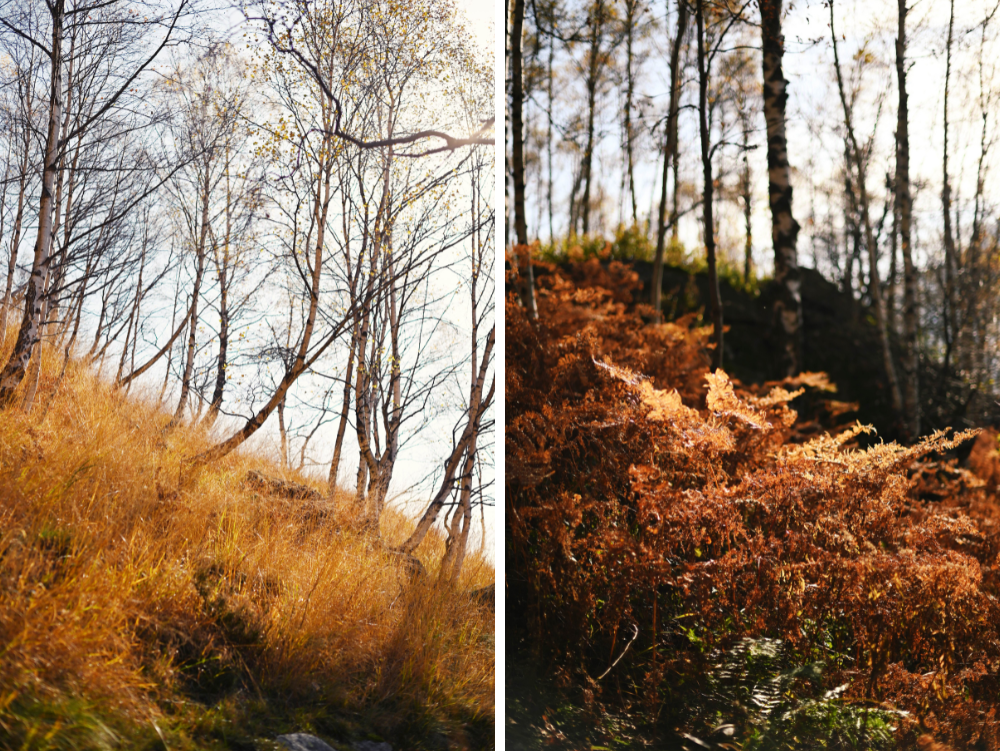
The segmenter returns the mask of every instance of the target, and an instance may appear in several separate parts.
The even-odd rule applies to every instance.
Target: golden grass
[[[470,554],[457,589],[407,583],[405,572],[369,538],[340,523],[339,512],[317,519],[303,513],[304,502],[270,498],[243,485],[248,470],[319,486],[256,455],[233,455],[192,474],[184,460],[208,445],[210,437],[195,429],[162,430],[169,417],[139,400],[115,393],[85,368],[73,367],[53,394],[54,373],[44,372],[33,412],[27,415],[16,409],[0,412],[0,748],[134,747],[128,733],[137,733],[169,748],[226,748],[234,733],[262,734],[324,728],[332,741],[371,731],[416,749],[425,735],[440,731],[459,746],[489,745],[493,730],[494,665],[493,618],[460,594],[493,581],[494,570],[481,556]],[[389,510],[383,519],[382,535],[389,542],[401,539],[413,522]],[[416,552],[433,576],[444,545],[437,536]]]

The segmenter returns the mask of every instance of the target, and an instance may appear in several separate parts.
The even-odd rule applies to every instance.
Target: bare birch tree
[[[774,251],[774,278],[779,288],[775,302],[773,327],[778,345],[780,375],[794,375],[802,369],[802,322],[801,279],[796,250],[799,227],[792,214],[792,192],[786,135],[787,82],[782,71],[784,40],[782,32],[782,0],[760,0],[762,40],[763,107],[767,130],[767,154],[769,197],[772,220],[772,240]]]
[[[114,109],[164,48],[176,40],[175,32],[187,7],[187,0],[164,12],[161,8],[149,6],[141,24],[132,17],[136,7],[120,2],[76,2],[61,0],[46,5],[9,0],[0,6],[0,27],[6,35],[13,35],[28,41],[41,52],[48,69],[48,94],[38,108],[46,110],[47,120],[36,238],[31,270],[24,299],[24,313],[14,348],[0,376],[0,404],[9,405],[16,389],[25,376],[32,352],[41,336],[47,280],[51,269],[55,186],[59,163],[66,145],[89,131]],[[75,33],[97,33],[104,42],[103,54],[106,59],[118,59],[124,66],[85,94],[96,104],[93,108],[80,107],[89,113],[63,130],[64,104],[65,44]]]

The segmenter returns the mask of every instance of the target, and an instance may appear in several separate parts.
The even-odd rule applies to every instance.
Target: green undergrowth
[[[45,699],[18,699],[3,709],[3,725],[0,729],[0,748],[23,751],[115,751],[122,749],[141,751],[276,751],[281,748],[273,739],[281,733],[306,732],[319,736],[338,751],[347,751],[355,741],[394,741],[395,748],[439,750],[453,747],[454,741],[439,729],[435,730],[429,718],[414,722],[402,741],[398,732],[390,739],[372,730],[380,715],[394,712],[391,708],[355,712],[333,700],[315,699],[310,703],[289,703],[278,697],[253,697],[244,692],[235,692],[211,705],[189,700],[180,695],[169,700],[162,713],[155,717],[138,717],[101,703],[62,696]],[[488,748],[493,738],[493,722],[481,719],[471,724],[466,736],[468,745]]]
[[[640,262],[653,262],[656,249],[656,235],[644,223],[637,225],[620,225],[610,237],[595,233],[582,235],[572,234],[556,238],[547,243],[539,242],[534,246],[534,257],[543,262],[560,264],[581,262],[594,258],[603,261]],[[703,246],[689,248],[677,238],[666,237],[664,251],[664,265],[692,274],[707,274],[707,262]],[[717,271],[721,282],[736,290],[741,290],[757,296],[767,278],[757,276],[756,268],[752,267],[750,277],[744,278],[743,258],[730,258],[731,254],[720,252],[717,263]]]
[[[655,709],[638,701],[642,687],[629,681],[628,675],[610,675],[599,684],[604,701],[586,701],[582,681],[559,681],[538,668],[538,660],[516,655],[507,662],[505,722],[507,746],[512,751],[541,751],[545,749],[604,751],[645,748],[688,750],[707,749],[735,751],[795,751],[799,749],[826,749],[841,751],[889,751],[896,748],[895,730],[903,713],[862,706],[842,699],[842,689],[824,692],[817,688],[827,666],[821,662],[797,664],[778,639],[746,639],[727,651],[711,655],[712,667],[698,684],[680,686],[669,696],[661,696]]]

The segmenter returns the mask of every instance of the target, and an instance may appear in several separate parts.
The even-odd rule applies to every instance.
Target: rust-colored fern
[[[721,371],[708,373],[707,332],[689,320],[651,325],[629,295],[630,273],[618,264],[601,267],[596,260],[565,269],[546,267],[538,277],[538,321],[529,323],[513,296],[507,299],[507,363],[506,484],[509,576],[514,606],[537,643],[596,697],[607,680],[631,687],[654,717],[692,703],[715,655],[748,637],[779,639],[796,659],[826,663],[816,692],[842,687],[842,700],[901,712],[897,735],[906,746],[927,734],[958,747],[1000,748],[996,710],[1000,695],[1000,616],[992,572],[998,552],[981,520],[960,505],[923,502],[913,494],[913,469],[975,436],[975,430],[954,435],[937,433],[912,447],[878,443],[863,451],[854,445],[868,427],[798,436],[791,402],[806,390],[829,391],[832,387],[820,373],[748,391]],[[636,630],[636,642],[607,678],[601,679]],[[697,713],[673,718],[695,732]]]

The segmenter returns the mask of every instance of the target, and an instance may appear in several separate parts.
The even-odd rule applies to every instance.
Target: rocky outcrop
[[[334,506],[319,492],[305,485],[268,476],[253,469],[243,478],[243,486],[267,500],[267,506],[273,514],[294,520],[303,530],[326,525],[334,521]]]
[[[495,583],[487,586],[473,590],[468,594],[470,599],[475,605],[495,612]]]
[[[278,736],[275,740],[279,746],[290,751],[337,751],[333,747],[317,737],[306,733],[294,733]],[[364,740],[350,743],[351,751],[394,751],[388,742]]]
[[[269,477],[258,471],[252,470],[246,474],[244,481],[245,485],[260,492],[278,496],[290,500],[307,500],[315,502],[321,502],[325,499],[319,492],[305,485],[275,478]]]
[[[392,751],[392,746],[388,743],[384,742],[366,741],[358,741],[351,744],[352,751]]]
[[[279,736],[274,740],[282,747],[292,751],[336,751],[330,745],[318,738],[312,735],[304,733],[293,733]]]

